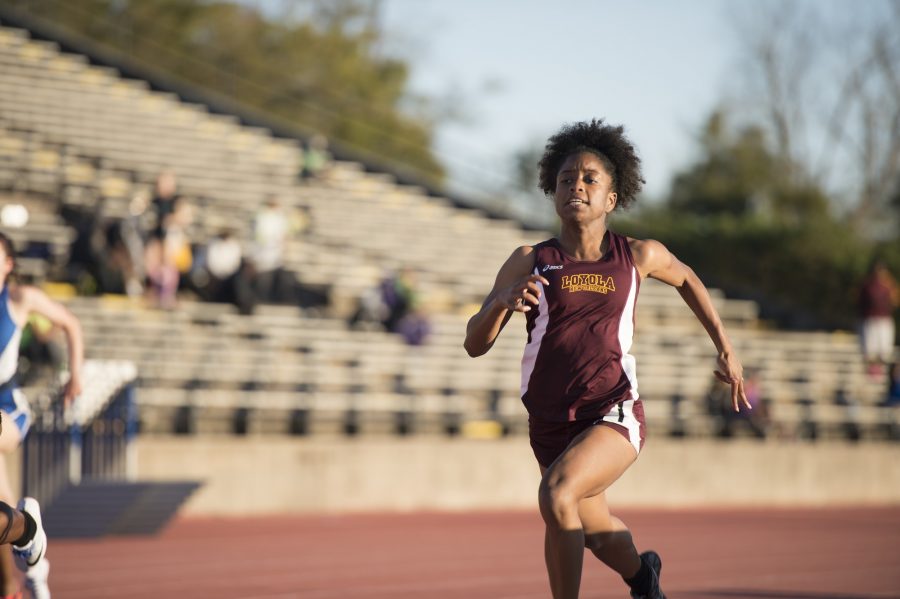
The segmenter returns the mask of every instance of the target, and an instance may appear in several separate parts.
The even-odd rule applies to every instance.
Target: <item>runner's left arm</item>
[[[704,327],[718,351],[716,377],[731,386],[732,403],[735,411],[739,411],[742,404],[752,410],[744,389],[743,368],[733,349],[720,317],[705,286],[693,270],[679,260],[660,242],[653,240],[632,240],[631,246],[636,265],[642,277],[649,277],[663,282],[676,288],[681,296]]]
[[[68,308],[50,298],[41,289],[25,285],[22,289],[22,299],[28,313],[34,312],[41,314],[63,330],[66,336],[67,343],[70,377],[64,388],[64,399],[67,405],[82,392],[82,369],[84,358],[83,332],[79,320]]]

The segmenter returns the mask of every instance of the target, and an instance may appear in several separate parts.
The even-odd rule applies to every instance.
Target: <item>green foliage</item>
[[[770,153],[762,129],[750,127],[733,134],[728,131],[723,113],[717,111],[709,119],[700,139],[705,158],[675,178],[668,203],[672,209],[710,217],[728,214],[741,217],[753,216],[768,219],[773,223],[786,222],[801,223],[828,217],[829,211],[828,200],[824,193],[813,185],[795,183],[794,166]]]
[[[445,172],[431,151],[434,124],[428,115],[407,115],[402,108],[408,100],[409,67],[402,61],[378,54],[383,34],[371,23],[368,4],[361,0],[307,1],[291,4],[300,13],[275,20],[249,7],[225,1],[179,0],[37,0],[26,4],[32,12],[188,81],[228,95],[241,102],[409,168],[439,183]]]
[[[659,239],[683,261],[693,267],[707,284],[725,289],[729,295],[759,300],[765,315],[785,325],[801,327],[820,326],[851,328],[855,325],[857,286],[872,256],[877,252],[900,273],[900,240],[877,248],[832,214],[827,196],[813,184],[792,182],[790,168],[768,149],[765,138],[757,128],[728,133],[721,113],[712,116],[701,138],[703,154],[699,161],[676,178],[669,200],[662,206],[648,208],[618,224],[618,228],[637,237]]]

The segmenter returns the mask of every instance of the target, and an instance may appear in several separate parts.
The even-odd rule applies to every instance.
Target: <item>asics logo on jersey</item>
[[[579,274],[575,275],[562,275],[562,288],[571,292],[587,291],[605,294],[616,289],[612,276],[605,277],[599,274]]]
[[[545,265],[541,271],[541,272],[545,272],[549,270],[559,270],[563,269],[563,265]]]

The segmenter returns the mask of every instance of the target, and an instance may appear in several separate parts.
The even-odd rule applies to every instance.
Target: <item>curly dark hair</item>
[[[633,204],[645,181],[642,174],[640,160],[632,143],[624,136],[624,126],[614,126],[606,124],[603,119],[594,119],[589,122],[580,122],[563,126],[556,134],[549,138],[543,155],[539,163],[539,179],[538,186],[546,195],[551,196],[555,191],[558,172],[565,160],[574,153],[585,151],[595,154],[603,163],[612,179],[613,190],[617,193],[616,209],[626,209]]]

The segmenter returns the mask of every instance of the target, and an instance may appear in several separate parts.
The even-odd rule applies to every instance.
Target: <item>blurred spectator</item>
[[[869,374],[878,378],[884,374],[884,365],[893,362],[895,335],[895,326],[893,318],[893,311],[900,301],[897,284],[883,263],[875,259],[861,284],[859,295],[859,311],[862,322],[860,336],[864,360],[866,361]]]
[[[85,212],[77,223],[79,240],[75,244],[77,251],[73,251],[73,261],[77,259],[81,268],[77,277],[79,292],[88,295],[99,293],[121,293],[124,289],[121,264],[122,260],[116,249],[120,244],[118,222],[108,215],[106,209],[107,199],[101,198],[90,212]]]
[[[383,323],[386,329],[392,332],[399,332],[399,323],[410,313],[418,307],[419,299],[416,280],[416,274],[411,268],[405,268],[396,276],[391,276],[381,282],[382,297],[387,309],[387,316]]]
[[[377,323],[381,327],[386,320],[389,312],[382,296],[382,289],[379,284],[364,291],[360,298],[357,310],[351,318],[349,323],[351,327],[357,328],[362,325],[373,324]]]
[[[152,200],[152,206],[155,217],[155,227],[152,233],[152,237],[159,238],[164,237],[166,226],[170,217],[175,211],[177,201],[178,197],[177,192],[177,181],[174,172],[168,170],[164,170],[158,175],[155,187],[155,194]]]
[[[167,222],[165,236],[165,242],[166,250],[176,268],[180,274],[187,274],[191,269],[193,257],[189,229],[193,221],[193,210],[189,201],[183,197],[179,197],[175,204],[174,210]]]
[[[215,284],[214,289],[221,286],[221,284],[236,275],[240,270],[242,262],[242,249],[240,243],[230,231],[223,231],[211,240],[207,247],[206,254],[206,267],[211,279]],[[213,292],[214,296],[219,294]]]
[[[417,308],[404,316],[397,324],[396,332],[400,334],[408,345],[418,346],[425,344],[431,332],[431,326],[426,314],[421,308]]]
[[[253,226],[253,246],[251,263],[255,274],[255,291],[258,300],[262,302],[297,306],[305,308],[322,306],[328,303],[327,293],[321,289],[308,286],[298,281],[294,273],[285,268],[285,256],[289,239],[294,236],[306,233],[312,224],[308,207],[302,205],[287,211],[276,198],[270,197],[255,216]]]
[[[249,267],[243,259],[243,251],[240,243],[231,231],[223,231],[211,240],[199,258],[195,278],[200,279],[196,283],[204,299],[208,301],[234,304],[242,314],[252,313],[255,301],[252,285],[252,278]]]
[[[328,142],[326,137],[317,134],[312,136],[307,143],[303,155],[303,161],[301,171],[301,177],[304,179],[310,179],[319,177],[325,172],[331,161],[331,156],[328,150]]]
[[[290,218],[275,197],[270,197],[256,214],[253,225],[253,262],[256,273],[256,296],[262,303],[273,303],[285,298],[285,288],[284,255],[290,231]]]
[[[122,242],[128,257],[129,267],[125,274],[125,291],[131,297],[137,297],[143,294],[146,275],[144,261],[145,245],[144,224],[143,219],[147,213],[148,198],[140,192],[134,196],[129,204],[128,214],[120,223]]]
[[[142,220],[147,211],[148,200],[146,196],[138,194],[131,199],[126,217],[106,225],[105,248],[95,250],[95,259],[99,261],[100,277],[100,290],[107,292],[126,293],[133,298],[142,296],[144,291],[144,283],[146,276],[144,265],[145,241],[143,236],[144,224]]]
[[[165,171],[158,177],[156,193],[153,204],[157,219],[156,225],[145,249],[144,262],[152,298],[164,309],[174,308],[180,277],[190,271],[193,259],[188,230],[193,218],[191,207],[184,197],[176,195],[174,174],[169,171]]]
[[[79,294],[84,295],[91,295],[96,290],[96,282],[91,272],[92,260],[91,239],[93,230],[97,225],[97,220],[102,199],[98,199],[98,201],[89,206],[63,203],[59,210],[62,220],[74,231],[75,236],[71,245],[65,270],[65,279],[74,283]]]
[[[358,309],[349,322],[354,327],[364,323],[380,323],[385,330],[401,334],[408,343],[415,345],[423,344],[430,332],[430,324],[425,313],[421,308],[415,273],[412,269],[405,268],[398,274],[388,273],[376,287],[363,294]]]

